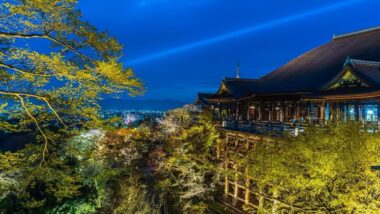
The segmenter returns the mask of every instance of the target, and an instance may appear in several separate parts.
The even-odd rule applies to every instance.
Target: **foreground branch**
[[[6,64],[2,62],[0,62],[0,67],[2,67],[13,70],[17,72],[24,73],[22,74],[32,75],[39,76],[50,77],[54,75],[43,74],[40,74],[34,73],[20,69],[15,67],[11,65]]]
[[[18,96],[25,97],[30,97],[35,98],[41,100],[46,103],[48,107],[53,113],[59,122],[66,128],[68,128],[68,127],[64,122],[62,119],[51,105],[49,101],[45,97],[33,94],[18,92],[12,92],[0,91],[0,94],[5,95],[13,96],[20,97]]]
[[[89,60],[87,61],[93,62],[93,60],[89,57],[81,53],[73,47],[72,46],[61,41],[55,38],[50,35],[51,30],[50,32],[42,34],[35,33],[29,34],[16,33],[0,32],[0,37],[9,38],[17,38],[30,39],[35,38],[46,39],[51,41],[61,46],[70,50],[76,54],[80,56],[84,59]]]
[[[32,113],[26,105],[23,97],[17,94],[15,96],[19,99],[23,108],[24,108],[28,115],[34,122],[37,128],[43,137],[44,141],[44,148],[42,154],[42,158],[40,164],[41,167],[42,163],[46,162],[45,159],[46,154],[48,151],[48,138],[45,133],[42,129],[37,120],[33,115]]]

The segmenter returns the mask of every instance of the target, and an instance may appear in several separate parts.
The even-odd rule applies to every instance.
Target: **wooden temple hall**
[[[305,53],[292,60],[283,66],[258,79],[242,78],[238,75],[234,78],[224,78],[217,92],[212,94],[204,93],[199,93],[196,104],[213,109],[215,119],[223,122],[223,126],[232,126],[244,129],[253,129],[249,124],[280,124],[291,127],[309,124],[323,124],[329,122],[354,120],[359,121],[363,124],[370,124],[378,127],[380,123],[380,27],[333,37],[330,42]]]

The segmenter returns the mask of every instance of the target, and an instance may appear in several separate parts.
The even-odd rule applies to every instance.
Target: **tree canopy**
[[[268,203],[260,208],[269,211],[275,209],[291,210],[295,212],[328,213],[377,213],[379,208],[379,176],[378,172],[371,170],[371,166],[379,163],[379,134],[364,132],[359,123],[349,122],[348,123],[330,124],[323,128],[317,127],[308,127],[306,132],[297,137],[282,138],[272,142],[261,142],[256,144],[255,149],[250,151],[244,158],[238,158],[240,164],[248,166],[248,174],[255,184],[254,193],[266,199]]]
[[[131,69],[125,69],[120,61],[122,54],[122,45],[106,32],[101,32],[87,22],[83,21],[80,11],[76,9],[77,0],[53,0],[49,1],[35,0],[9,0],[0,4],[0,125],[0,129],[17,130],[23,130],[34,126],[39,133],[39,139],[46,144],[50,141],[54,141],[54,136],[49,136],[45,128],[50,125],[58,126],[65,128],[94,126],[102,122],[98,118],[99,108],[98,101],[104,95],[114,95],[127,92],[131,95],[141,94],[143,90],[142,83],[135,76]]]

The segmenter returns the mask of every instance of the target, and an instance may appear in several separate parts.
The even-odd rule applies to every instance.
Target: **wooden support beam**
[[[244,203],[246,207],[247,205],[247,208],[250,204],[250,184],[251,184],[248,174],[248,167],[246,167],[245,172],[246,176],[245,177],[245,198]]]
[[[228,197],[229,189],[229,184],[228,177],[229,176],[225,175],[224,190],[224,197],[227,198]],[[227,170],[228,168],[229,167],[224,168]]]
[[[286,111],[285,108],[285,104],[284,100],[281,100],[280,111],[280,121],[283,122],[284,122],[284,118],[285,118],[284,112]]]
[[[321,105],[320,106],[319,121],[321,125],[324,124],[325,118],[325,105],[326,105],[325,101],[322,101]]]
[[[301,103],[300,102],[294,101],[294,106],[295,112],[294,119],[295,119],[299,121],[300,121],[300,107]]]
[[[228,176],[226,175],[225,174],[224,190],[224,195],[226,199],[228,196],[229,191],[229,187]],[[224,161],[225,172],[226,171],[228,170],[228,166],[229,160],[227,157],[228,151],[228,149],[225,150],[226,154],[224,156],[225,160]],[[229,136],[226,132],[226,135],[225,140],[226,140],[225,144],[228,145],[229,143]]]
[[[259,206],[258,204],[259,211],[264,209],[264,206],[265,200],[262,188],[259,188]]]
[[[234,185],[234,190],[233,205],[236,205],[238,201],[239,186],[238,181],[239,178],[238,167],[235,162],[235,176],[234,181],[235,187]]]
[[[308,114],[307,112],[308,116],[309,124],[312,124],[313,122],[313,116],[314,118],[313,112],[314,114],[313,109],[313,104],[312,102],[308,102]]]

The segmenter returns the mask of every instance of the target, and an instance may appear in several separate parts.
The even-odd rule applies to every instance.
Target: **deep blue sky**
[[[237,60],[241,65],[241,77],[256,78],[269,72],[306,51],[331,40],[333,34],[340,34],[376,26],[380,26],[380,0],[318,0],[314,1],[300,0],[145,0],[79,0],[79,7],[82,11],[84,18],[102,30],[108,30],[110,34],[118,38],[125,48],[123,61],[127,67],[132,67],[145,84],[147,92],[142,99],[174,99],[186,102],[193,102],[198,91],[213,92],[218,88],[221,79],[226,76],[234,76]]]

